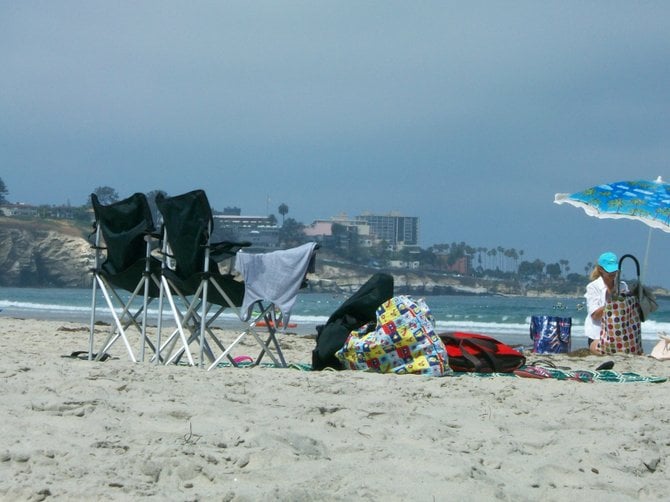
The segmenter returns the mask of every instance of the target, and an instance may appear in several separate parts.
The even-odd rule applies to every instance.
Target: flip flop
[[[554,362],[548,359],[538,359],[534,361],[533,361],[528,364],[530,366],[541,366],[553,368],[557,368]]]
[[[530,366],[535,366],[549,368],[564,370],[571,370],[571,368],[566,366],[558,366],[552,361],[548,359],[539,359],[534,361],[533,361],[528,364]]]
[[[540,379],[551,378],[554,376],[548,370],[540,366],[525,365],[518,369],[513,372],[516,376],[528,378],[535,378]]]
[[[612,360],[604,362],[598,366],[595,370],[596,371],[606,370],[610,370],[614,367],[614,362]]]
[[[60,357],[66,358],[79,359],[84,360],[88,360],[88,351],[75,351],[68,355],[63,355]],[[98,361],[103,362],[112,357],[111,355],[105,352]],[[95,361],[98,355],[94,353],[92,356],[92,360]]]

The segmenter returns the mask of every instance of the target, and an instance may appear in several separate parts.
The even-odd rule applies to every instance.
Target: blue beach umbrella
[[[587,214],[598,218],[627,219],[640,221],[649,226],[650,230],[644,262],[646,266],[651,236],[651,229],[656,228],[666,232],[670,232],[670,184],[664,182],[660,176],[654,181],[641,180],[633,181],[623,181],[598,185],[579,192],[568,194],[559,193],[555,195],[554,202],[558,204],[566,203],[583,209]]]

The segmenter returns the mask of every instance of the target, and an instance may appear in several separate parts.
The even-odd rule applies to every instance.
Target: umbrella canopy
[[[588,215],[600,218],[622,218],[640,221],[653,228],[657,228],[670,233],[670,185],[659,177],[654,181],[622,181],[595,186],[582,191],[570,194],[556,194],[554,202],[558,204],[566,203],[583,209]]]
[[[566,203],[583,209],[587,214],[598,218],[629,219],[640,221],[650,227],[643,265],[643,277],[646,271],[651,238],[651,228],[657,228],[670,233],[670,184],[664,182],[660,176],[654,181],[639,180],[635,181],[622,181],[595,186],[582,191],[570,194],[556,194],[554,202],[558,204]]]

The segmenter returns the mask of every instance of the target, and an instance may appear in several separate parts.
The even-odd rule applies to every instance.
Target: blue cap
[[[618,258],[614,253],[610,252],[605,253],[601,254],[598,260],[598,265],[603,268],[606,272],[610,273],[615,272],[619,270]]]

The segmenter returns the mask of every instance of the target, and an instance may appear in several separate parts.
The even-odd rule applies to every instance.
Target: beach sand
[[[502,376],[463,376],[436,378],[328,371],[320,372],[267,368],[217,368],[209,372],[199,368],[131,363],[120,343],[113,347],[114,358],[98,363],[61,356],[87,348],[87,326],[75,323],[1,318],[0,364],[3,444],[0,448],[0,499],[7,500],[135,500],[153,496],[159,500],[511,500],[667,500],[670,489],[670,383],[584,382]],[[670,364],[645,357],[612,356],[616,371],[670,377]],[[282,346],[289,362],[310,364],[314,340],[282,334]],[[606,359],[596,357],[540,356],[572,369],[593,369]]]

